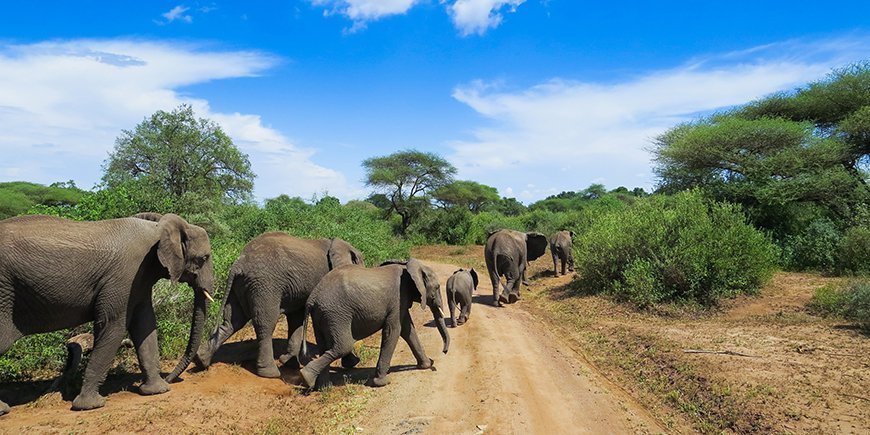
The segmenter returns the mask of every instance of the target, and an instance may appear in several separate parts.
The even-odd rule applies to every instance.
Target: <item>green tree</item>
[[[439,155],[412,150],[404,150],[385,156],[366,159],[362,164],[366,172],[366,184],[387,196],[390,202],[389,213],[396,212],[401,218],[400,234],[404,235],[408,227],[416,217],[429,206],[429,194],[452,181],[452,177],[456,172],[456,168]]]
[[[239,151],[217,123],[204,118],[197,118],[189,105],[182,105],[170,112],[159,110],[131,130],[124,130],[116,140],[114,150],[105,163],[103,180],[109,188],[125,186],[131,191],[140,190],[148,193],[156,198],[169,198],[173,211],[192,213],[209,211],[221,203],[236,203],[249,199],[253,188],[254,175],[246,155]]]
[[[483,207],[498,202],[500,199],[496,188],[472,181],[460,180],[442,186],[432,192],[432,197],[441,204],[445,208],[459,207],[466,208],[474,213],[478,213]]]

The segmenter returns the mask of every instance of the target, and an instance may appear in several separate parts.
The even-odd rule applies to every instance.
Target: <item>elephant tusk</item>
[[[215,302],[213,298],[208,291],[203,290],[203,292],[206,298],[210,303],[214,303]]]
[[[438,307],[438,310],[441,316],[441,317],[445,317],[445,315],[441,307]]]

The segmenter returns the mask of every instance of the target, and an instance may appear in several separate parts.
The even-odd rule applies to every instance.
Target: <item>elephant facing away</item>
[[[554,268],[554,275],[558,276],[557,261],[561,261],[561,274],[566,275],[566,265],[568,271],[574,272],[574,265],[572,239],[574,235],[573,231],[559,231],[552,236],[549,242],[550,249],[553,260]]]
[[[477,287],[479,281],[477,271],[473,268],[469,270],[461,269],[456,271],[447,279],[446,288],[447,300],[452,327],[464,324],[469,319],[472,302],[472,296]],[[458,321],[454,314],[458,304],[460,307],[460,313]]]
[[[139,363],[145,378],[139,389],[142,394],[159,394],[169,390],[168,384],[184,370],[197,350],[206,316],[206,301],[213,290],[213,269],[210,242],[206,231],[173,214],[162,215],[150,213],[135,217],[91,222],[76,222],[49,216],[23,216],[0,221],[0,354],[5,353],[18,337],[70,328],[93,321],[94,345],[84,376],[82,389],[71,405],[75,411],[104,407],[105,399],[98,391],[121,343],[128,331],[136,349]],[[161,277],[190,284],[195,293],[191,332],[186,351],[177,366],[165,379],[161,379],[155,314],[152,304],[152,287]],[[9,407],[0,401],[0,414],[8,413]]]
[[[548,242],[544,235],[536,232],[523,233],[518,231],[503,229],[490,234],[485,245],[485,261],[492,285],[493,291],[493,305],[500,306],[504,303],[514,303],[520,298],[520,284],[525,281],[528,262],[537,259],[545,253]],[[499,287],[500,276],[504,276],[506,280],[503,293]]]
[[[417,362],[417,367],[423,369],[430,368],[434,363],[426,354],[419,340],[409,311],[414,301],[429,307],[443,341],[443,352],[447,353],[450,341],[444,320],[438,278],[432,270],[414,258],[405,262],[387,262],[376,268],[340,267],[328,273],[315,288],[306,305],[305,331],[309,313],[318,346],[324,351],[320,356],[303,367],[301,373],[304,383],[310,388],[320,388],[329,385],[328,366],[340,357],[345,368],[353,367],[359,361],[351,354],[355,342],[382,330],[380,351],[376,369],[376,376],[370,381],[370,385],[379,387],[388,384],[387,376],[391,359],[400,335],[409,346]],[[303,338],[303,349],[300,358],[307,356],[306,342]]]
[[[301,329],[306,301],[314,288],[323,276],[333,269],[345,265],[364,265],[364,258],[361,252],[348,243],[340,239],[325,239],[311,240],[297,238],[282,232],[269,232],[261,235],[250,241],[230,269],[223,306],[223,319],[208,341],[195,358],[195,363],[201,370],[210,366],[214,354],[223,343],[250,320],[255,330],[258,346],[256,374],[263,377],[274,378],[280,377],[280,372],[274,361],[272,338],[280,314],[285,314],[288,326],[288,344],[286,352],[279,359],[281,364],[296,363],[303,335]]]

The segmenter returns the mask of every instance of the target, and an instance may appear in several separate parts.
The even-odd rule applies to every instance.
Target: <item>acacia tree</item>
[[[400,233],[404,235],[408,227],[419,214],[429,206],[429,194],[440,187],[451,182],[453,176],[456,172],[456,168],[437,154],[422,152],[414,150],[405,150],[381,157],[373,157],[365,160],[362,164],[366,172],[366,185],[372,187],[386,196],[390,204],[389,213],[396,212],[401,218]]]
[[[496,188],[472,181],[460,180],[442,186],[432,192],[433,198],[446,208],[457,207],[463,207],[474,213],[478,213],[484,207],[491,204],[497,203],[500,199]]]
[[[168,199],[168,207],[185,212],[200,212],[222,203],[237,203],[250,198],[254,176],[247,156],[238,149],[217,123],[204,118],[197,118],[190,105],[182,105],[170,112],[160,110],[144,120],[132,130],[124,130],[116,140],[114,149],[105,163],[103,181],[110,188],[133,185],[139,190],[145,190],[151,199]]]

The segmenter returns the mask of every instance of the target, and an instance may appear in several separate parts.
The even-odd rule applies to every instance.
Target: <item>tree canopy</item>
[[[471,212],[476,213],[486,206],[498,202],[500,199],[496,188],[472,181],[464,180],[459,180],[442,186],[432,192],[432,197],[446,208],[455,207],[467,208]]]
[[[238,149],[217,123],[204,118],[197,118],[189,105],[182,105],[170,112],[159,110],[131,130],[124,130],[116,140],[114,149],[105,163],[103,181],[111,188],[132,184],[151,195],[156,202],[161,198],[168,199],[173,208],[182,211],[196,211],[223,202],[236,203],[250,198],[253,187],[254,174],[247,156]]]
[[[401,224],[400,231],[403,235],[410,224],[416,216],[429,205],[429,194],[452,181],[457,169],[437,154],[422,152],[414,150],[404,150],[385,156],[366,159],[362,164],[366,172],[366,184],[384,194],[390,202],[389,212],[394,212],[401,216]]]

